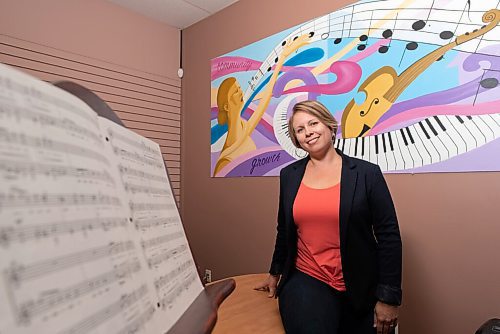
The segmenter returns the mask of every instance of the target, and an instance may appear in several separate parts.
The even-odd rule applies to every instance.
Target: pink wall
[[[274,244],[279,180],[275,177],[216,179],[210,177],[210,59],[246,45],[295,25],[335,10],[353,0],[333,1],[241,0],[219,13],[186,29],[184,33],[184,65],[186,74],[183,80],[183,102],[182,171],[183,193],[181,197],[183,219],[194,254],[200,267],[212,269],[213,277],[220,278],[234,275],[267,271]],[[500,273],[498,243],[500,232],[500,207],[497,202],[500,195],[500,173],[451,173],[447,174],[386,175],[394,199],[402,231],[404,254],[403,304],[400,321],[400,334],[424,334],[473,333],[487,319],[500,316]]]
[[[0,62],[16,67],[29,74],[50,82],[68,80],[81,84],[99,95],[118,115],[128,128],[155,141],[159,144],[168,169],[176,198],[180,201],[180,139],[181,117],[180,105],[181,81],[176,75],[179,64],[180,34],[178,29],[155,21],[103,0],[0,0]]]
[[[38,43],[43,45],[139,70],[176,79],[179,62],[179,30],[162,23],[150,19],[109,2],[102,0],[0,0],[0,34]]]

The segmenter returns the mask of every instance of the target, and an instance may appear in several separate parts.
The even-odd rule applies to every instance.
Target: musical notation
[[[124,242],[112,243],[111,244],[74,253],[55,258],[47,259],[40,262],[28,265],[23,265],[12,263],[7,269],[6,275],[11,286],[18,288],[23,282],[29,280],[78,265],[91,261],[95,261],[102,258],[129,251],[135,249],[135,244],[131,241]]]
[[[78,155],[84,157],[90,158],[108,165],[110,164],[108,159],[101,154],[93,150],[85,148],[85,147],[53,140],[46,136],[38,137],[28,135],[24,133],[10,131],[5,128],[0,128],[0,141],[8,145],[15,147],[30,147],[34,149],[38,149],[67,154]]]
[[[40,294],[36,300],[28,300],[19,304],[18,309],[18,319],[20,323],[29,323],[32,318],[46,313],[51,310],[61,305],[66,304],[107,286],[131,276],[136,273],[141,269],[139,260],[131,260],[118,265],[111,270],[72,285],[63,289],[57,289],[49,294]]]
[[[126,167],[120,164],[119,169],[122,175],[127,176],[132,176],[140,178],[147,180],[159,182],[163,182],[165,181],[165,177],[163,176],[157,175],[150,173],[145,172],[142,170],[135,169],[130,167]]]
[[[180,296],[182,292],[188,288],[197,278],[196,274],[192,273],[187,277],[183,280],[183,281],[172,288],[166,296],[162,298],[160,303],[163,308],[171,308],[175,299],[176,299]]]
[[[71,133],[77,134],[92,140],[97,143],[101,142],[100,137],[94,132],[76,123],[72,120],[67,118],[62,118],[54,116],[48,113],[46,113],[26,107],[14,107],[10,105],[0,106],[0,117],[9,118],[14,118],[17,120],[29,120],[42,126],[49,126],[68,131]]]
[[[418,43],[426,43],[432,45],[441,46],[447,43],[451,38],[482,27],[481,16],[490,9],[487,4],[478,2],[473,10],[469,9],[469,18],[463,15],[464,7],[450,6],[447,1],[432,1],[429,6],[422,5],[420,1],[407,0],[402,2],[393,0],[379,0],[348,6],[303,24],[289,34],[271,50],[256,73],[249,82],[249,86],[244,92],[244,100],[247,101],[271,68],[275,58],[280,56],[285,41],[305,33],[309,33],[311,37],[310,43],[328,39],[334,40],[334,45],[340,44],[343,39],[352,38],[362,41],[360,52],[365,49],[368,38],[379,39],[396,39],[402,41],[408,41],[406,50],[412,51],[418,48]],[[474,53],[482,46],[500,42],[499,37],[485,37],[476,43],[456,45],[457,50]],[[384,53],[390,49],[385,47],[380,49]],[[484,49],[485,54],[494,54]]]
[[[32,176],[43,176],[56,178],[65,177],[69,177],[81,180],[89,180],[102,181],[106,183],[115,184],[114,180],[111,176],[108,171],[104,170],[100,171],[86,168],[81,168],[62,165],[50,164],[25,161],[18,161],[14,160],[0,159],[0,171],[4,176],[6,178],[11,178],[17,176],[21,177]]]
[[[188,249],[187,245],[183,244],[173,249],[150,257],[147,261],[150,268],[157,266],[157,265],[168,260],[176,255],[186,251]]]
[[[159,151],[148,145],[143,141],[139,141],[139,142],[128,137],[120,134],[120,133],[112,131],[110,128],[108,131],[109,138],[113,139],[112,140],[112,141],[117,140],[127,144],[146,153],[153,154],[151,155],[156,155]]]
[[[173,210],[177,208],[176,204],[170,203],[140,203],[130,202],[129,204],[131,209],[133,212],[148,211]]]
[[[143,185],[130,183],[128,182],[124,182],[124,186],[126,191],[129,191],[133,193],[142,193],[154,195],[169,196],[171,196],[171,192],[166,189],[162,188],[157,188]]]
[[[154,167],[159,169],[163,168],[163,164],[144,155],[142,155],[136,152],[127,151],[127,150],[115,146],[114,149],[114,153],[119,156],[136,161],[136,162]]]
[[[181,231],[177,232],[160,236],[146,240],[141,241],[141,245],[144,249],[149,248],[156,246],[160,244],[164,244],[170,241],[180,238],[182,238],[184,235]]]
[[[96,230],[107,231],[117,228],[125,228],[128,224],[128,219],[121,217],[98,217],[96,218],[80,219],[74,220],[46,223],[47,224],[31,225],[21,225],[17,224],[13,226],[8,226],[0,227],[0,246],[6,247],[13,243],[19,243],[28,242],[32,240],[37,240],[45,238],[55,238],[59,236],[68,235],[80,232],[84,233]],[[18,222],[22,222],[21,218]]]
[[[64,95],[64,99],[57,94],[51,94],[52,92],[43,91],[34,85],[26,85],[23,81],[15,80],[3,76],[0,80],[0,90],[15,92],[15,94],[23,97],[23,103],[20,103],[13,99],[3,99],[3,102],[11,102],[19,104],[21,106],[28,106],[34,110],[46,111],[57,109],[72,113],[73,115],[83,119],[95,126],[97,126],[97,115],[91,111],[89,111],[87,106],[81,101],[75,97],[70,95]],[[60,89],[53,87],[51,91],[57,91]]]
[[[24,207],[36,207],[59,206],[76,206],[99,205],[104,205],[121,206],[120,198],[103,194],[63,193],[30,193],[24,190],[13,188],[9,193],[0,193],[0,210],[7,208]]]
[[[111,304],[101,309],[69,328],[58,333],[61,334],[82,334],[90,332],[93,329],[104,323],[108,320],[116,316],[132,306],[136,303],[146,294],[148,290],[146,285],[142,285],[140,288],[128,294],[123,295]]]
[[[176,215],[171,217],[151,218],[150,219],[146,218],[141,218],[135,219],[135,226],[137,230],[144,230],[152,228],[165,227],[178,223],[179,219]],[[0,237],[1,239],[1,235],[0,233]]]
[[[147,307],[145,311],[137,317],[131,322],[115,333],[118,334],[127,334],[139,332],[140,329],[151,320],[154,314],[156,309],[155,309],[154,305],[149,305],[151,306]]]
[[[166,332],[202,290],[201,280],[194,279],[184,286],[185,293],[175,296],[168,310],[161,309],[153,282],[163,274],[177,269],[179,263],[190,261],[185,273],[196,271],[171,190],[160,148],[157,144],[97,115],[83,102],[63,91],[0,64],[0,252],[0,301],[0,333],[20,334],[28,332],[67,333],[108,332],[125,333],[136,332]]]

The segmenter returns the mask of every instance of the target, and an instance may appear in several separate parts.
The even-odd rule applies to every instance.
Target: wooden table
[[[284,332],[279,313],[277,299],[273,298],[268,298],[268,292],[258,291],[253,290],[253,287],[264,281],[268,274],[250,274],[240,276],[232,277],[236,282],[236,287],[232,294],[221,305],[218,311],[218,318],[212,334],[232,334],[236,333],[243,334],[249,333],[270,334],[283,334]]]

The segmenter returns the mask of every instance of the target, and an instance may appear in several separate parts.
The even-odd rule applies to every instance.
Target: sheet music
[[[0,253],[0,333],[158,333],[167,331],[202,289],[184,234],[165,171],[158,146],[106,120],[102,120],[84,103],[75,97],[54,87],[0,64]],[[105,132],[100,131],[100,124],[106,124]]]
[[[164,162],[159,145],[152,141],[127,130],[104,118],[99,118],[99,123],[108,143],[108,154],[116,156],[120,180],[127,195],[129,207],[131,211],[131,222],[134,229],[133,234],[137,238],[140,248],[141,256],[144,260],[144,279],[154,288],[152,292],[155,298],[156,310],[155,319],[159,327],[164,331],[171,327],[203,289],[190,251],[167,175],[165,171]],[[167,329],[164,324],[170,324]]]

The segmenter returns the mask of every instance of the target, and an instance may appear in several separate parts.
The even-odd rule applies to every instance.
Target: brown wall
[[[250,273],[267,271],[274,244],[278,190],[278,177],[216,179],[210,178],[210,59],[346,5],[353,1],[315,1],[311,4],[305,1],[267,0],[241,0],[235,4],[207,19],[184,30],[184,62],[183,97],[182,174],[183,190],[181,198],[183,221],[196,259],[200,268],[212,268],[214,278]],[[395,201],[402,231],[404,251],[404,305],[401,311],[400,334],[414,334],[473,333],[485,319],[500,315],[500,273],[498,243],[500,232],[500,206],[497,201],[500,196],[500,173],[456,173],[449,174],[390,175],[386,177]]]
[[[180,198],[180,108],[181,80],[176,76],[179,63],[179,30],[148,18],[103,0],[0,0],[0,62],[16,67],[29,74],[50,82],[68,80],[78,83],[95,92],[113,109],[128,128],[157,142],[160,146],[169,172],[176,197]]]

